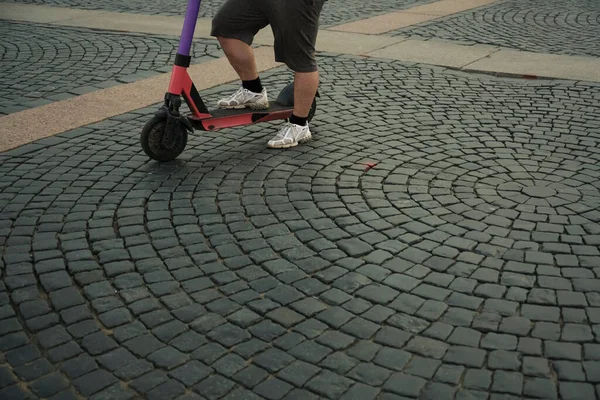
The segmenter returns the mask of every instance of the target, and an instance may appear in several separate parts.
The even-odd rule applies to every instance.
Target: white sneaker
[[[263,88],[262,93],[254,93],[240,86],[240,88],[232,95],[218,101],[219,108],[234,109],[250,108],[257,110],[267,109],[269,107],[269,103],[266,88]]]
[[[268,143],[268,147],[273,148],[287,148],[296,146],[301,143],[309,141],[312,137],[308,124],[305,127],[287,122],[281,129]]]

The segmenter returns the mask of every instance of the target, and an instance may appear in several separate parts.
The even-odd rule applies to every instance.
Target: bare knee
[[[246,53],[252,49],[251,45],[250,45],[245,41],[239,38],[233,38],[229,37],[217,36],[217,39],[222,47],[226,53],[235,53],[237,54],[242,53]]]
[[[222,46],[225,45],[227,45],[234,42],[235,41],[241,41],[238,39],[229,38],[221,36],[216,36],[217,39]]]

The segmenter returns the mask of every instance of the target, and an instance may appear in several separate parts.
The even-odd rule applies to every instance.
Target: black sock
[[[242,81],[242,84],[244,88],[252,92],[257,93],[261,93],[263,89],[263,87],[260,80],[260,76],[258,79],[247,81]]]
[[[294,114],[292,114],[289,121],[290,123],[302,126],[306,126],[307,124],[307,119],[306,117],[302,118],[303,117],[298,117]]]

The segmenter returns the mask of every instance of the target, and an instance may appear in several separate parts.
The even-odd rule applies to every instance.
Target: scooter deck
[[[293,106],[284,106],[274,100],[268,109],[260,110],[254,110],[249,108],[239,109],[218,109],[209,110],[210,117],[206,118],[198,118],[190,115],[189,119],[194,128],[204,130],[215,130],[257,123],[289,118],[293,110]]]
[[[294,107],[287,107],[280,104],[276,102],[272,101],[270,104],[269,108],[262,110],[256,110],[248,108],[240,109],[223,109],[217,108],[209,111],[213,118],[219,118],[228,117],[246,114],[256,114],[271,113],[281,111],[292,110]]]

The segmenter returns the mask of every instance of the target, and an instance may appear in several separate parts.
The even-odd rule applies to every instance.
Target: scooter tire
[[[310,122],[313,118],[317,110],[317,105],[316,96],[315,99],[314,99],[308,114],[307,119]]]
[[[155,116],[148,121],[142,130],[140,139],[142,148],[146,155],[152,159],[161,162],[168,162],[178,157],[184,150],[187,144],[188,134],[186,127],[181,123],[175,134],[175,142],[172,148],[167,148],[162,145],[162,136],[166,127],[166,117]]]

